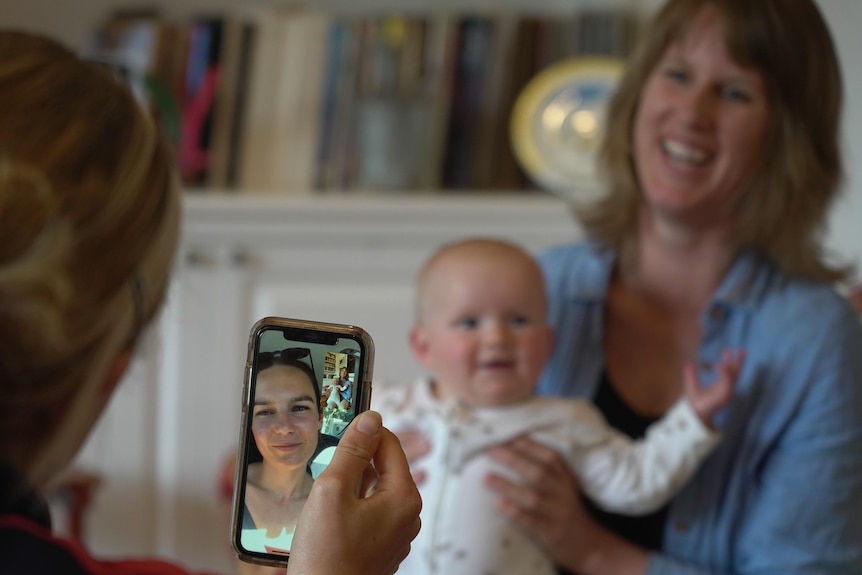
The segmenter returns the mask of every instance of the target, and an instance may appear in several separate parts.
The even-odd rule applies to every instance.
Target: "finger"
[[[686,362],[683,367],[684,389],[685,393],[690,397],[691,397],[701,391],[701,386],[697,374],[696,368],[693,362]]]
[[[339,441],[329,465],[321,474],[320,479],[329,474],[339,476],[358,486],[363,481],[366,471],[382,438],[382,420],[379,413],[372,411],[367,411],[362,413],[352,421]]]
[[[427,472],[424,470],[413,470],[411,471],[413,478],[414,482],[418,485],[422,485],[427,477]]]
[[[740,370],[744,362],[746,353],[744,349],[739,349],[734,351],[725,349],[722,353],[721,359],[719,363],[719,369],[723,369],[732,373],[735,374]]]
[[[560,469],[560,456],[555,450],[527,438],[519,438],[504,445],[491,448],[490,453],[493,458],[513,471],[527,483],[535,486],[547,483],[548,478],[558,474]]]
[[[380,441],[376,452],[373,457],[374,466],[379,474],[378,484],[386,486],[399,485],[407,485],[415,489],[415,485],[406,455],[401,446],[399,439],[389,430],[383,427],[380,433]]]
[[[373,460],[378,476],[370,495],[385,497],[387,494],[392,502],[388,504],[393,512],[398,508],[397,515],[401,517],[411,517],[418,520],[422,505],[421,497],[412,476],[408,462],[397,437],[383,426],[381,433],[381,439]],[[408,542],[416,536],[418,532],[409,534]]]
[[[541,443],[535,441],[526,436],[522,436],[512,440],[496,449],[501,449],[509,451],[511,456],[522,458],[538,465],[549,465],[558,458],[557,451]]]
[[[725,350],[722,355],[722,359],[718,367],[718,372],[720,383],[724,386],[729,388],[734,385],[742,368],[745,357],[745,350],[739,350],[732,352],[729,350]]]
[[[398,430],[397,435],[408,461],[412,463],[423,456],[428,454],[431,446],[424,434],[415,430]]]
[[[492,473],[485,477],[485,484],[492,490],[502,497],[499,501],[510,502],[517,502],[517,506],[534,509],[540,504],[540,496],[535,490],[525,485],[507,478],[495,473]]]
[[[498,511],[532,533],[543,536],[559,522],[562,512],[576,490],[576,486],[570,482],[563,482],[557,485],[564,485],[572,491],[568,493],[559,492],[555,487],[546,493],[509,481],[502,477],[493,475],[486,478],[486,485],[499,496],[496,504]]]
[[[524,508],[516,504],[516,500],[500,499],[497,505],[498,510],[506,517],[510,520],[516,523],[529,532],[537,533],[542,531],[548,526],[549,518],[539,513],[533,508]]]
[[[738,376],[744,364],[746,356],[746,352],[745,349],[738,349],[732,358],[732,365],[734,372],[734,377]]]
[[[379,475],[373,465],[367,465],[363,473],[361,483],[357,493],[358,497],[366,497],[370,495],[374,492],[376,484],[379,478]]]

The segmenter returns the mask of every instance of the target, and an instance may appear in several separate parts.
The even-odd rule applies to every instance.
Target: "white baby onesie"
[[[596,407],[583,399],[535,397],[524,403],[502,408],[472,408],[452,402],[442,402],[433,397],[430,380],[424,379],[411,385],[376,390],[373,408],[381,413],[384,424],[395,432],[411,429],[421,432],[431,442],[431,453],[412,464],[414,470],[424,470],[426,477],[419,487],[423,502],[421,531],[411,546],[411,552],[399,568],[399,575],[491,575],[556,575],[556,568],[542,548],[517,526],[505,519],[496,509],[497,497],[485,487],[484,478],[492,471],[511,478],[518,478],[486,454],[488,448],[525,434],[559,452],[576,475],[585,494],[603,510],[630,515],[643,515],[660,508],[680,489],[718,442],[720,436],[701,422],[687,401],[679,401],[663,418],[650,426],[644,439],[636,442],[608,425]]]

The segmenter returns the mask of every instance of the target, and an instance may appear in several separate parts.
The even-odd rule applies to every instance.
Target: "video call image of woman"
[[[250,411],[251,431],[248,447],[248,463],[240,542],[247,551],[288,555],[296,524],[315,478],[325,466],[338,437],[322,433],[324,417],[321,401],[321,385],[313,366],[313,354],[298,358],[294,348],[259,354],[253,404]]]
[[[324,385],[324,400],[322,404],[325,407],[345,411],[351,409],[351,382],[348,375],[348,371],[346,367],[342,367],[339,371],[339,376],[333,376],[331,380]]]

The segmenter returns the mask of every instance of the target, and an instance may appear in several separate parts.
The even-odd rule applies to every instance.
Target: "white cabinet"
[[[293,200],[247,196],[187,195],[185,206],[185,226],[174,280],[164,315],[142,347],[140,357],[78,461],[102,473],[104,482],[95,497],[85,530],[87,544],[101,556],[155,554],[180,561],[192,568],[230,572],[232,556],[228,548],[226,511],[219,503],[215,485],[216,469],[233,448],[238,431],[240,391],[249,330],[257,318],[273,315],[356,324],[366,329],[376,342],[375,381],[405,382],[421,374],[407,347],[407,333],[413,318],[413,277],[425,258],[442,243],[466,236],[489,235],[507,238],[533,251],[578,238],[578,231],[564,202],[543,195],[505,196],[326,196]]]

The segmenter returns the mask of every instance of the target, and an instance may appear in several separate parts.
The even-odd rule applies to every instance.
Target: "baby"
[[[325,407],[331,407],[335,409],[345,410],[349,408],[348,402],[343,399],[341,394],[347,387],[341,384],[341,381],[338,375],[334,375],[330,384],[324,387],[324,395],[326,398],[326,402]]]
[[[426,475],[420,487],[423,502],[422,527],[398,573],[409,575],[437,573],[504,573],[557,574],[554,565],[537,543],[496,511],[496,496],[484,487],[484,478],[492,472],[512,475],[486,453],[489,448],[525,434],[555,449],[566,459],[587,497],[603,510],[630,515],[646,514],[662,507],[676,494],[718,442],[718,433],[710,426],[713,415],[729,401],[744,354],[724,352],[713,385],[701,387],[692,368],[684,371],[685,396],[651,427],[643,440],[634,441],[607,425],[599,411],[588,401],[534,396],[535,387],[551,350],[553,334],[546,320],[546,297],[542,272],[530,255],[515,245],[492,239],[472,239],[446,245],[427,261],[418,276],[416,322],[408,337],[417,361],[432,374],[410,386],[390,388],[376,395],[374,408],[382,413],[386,425],[395,431],[417,430],[430,440],[432,450],[412,466]]]

